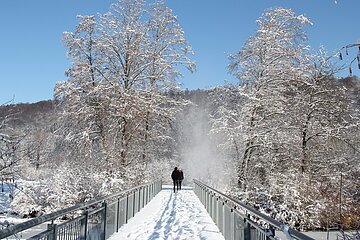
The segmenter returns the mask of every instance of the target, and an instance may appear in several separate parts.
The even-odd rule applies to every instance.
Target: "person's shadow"
[[[166,237],[170,233],[174,224],[174,221],[176,217],[176,212],[175,210],[176,206],[177,194],[171,194],[171,195],[167,203],[165,208],[162,213],[160,218],[156,223],[155,228],[154,226],[154,231],[149,238],[149,240],[156,240],[160,238],[160,230],[164,228],[165,229],[164,234]],[[171,191],[174,189],[169,187],[168,188],[164,188],[161,190]],[[164,223],[167,224],[163,227]]]

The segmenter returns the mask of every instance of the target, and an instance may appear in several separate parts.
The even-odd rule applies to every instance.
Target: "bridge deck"
[[[190,187],[185,187],[179,192],[173,193],[172,186],[164,185],[161,192],[147,205],[138,213],[133,218],[116,233],[109,240],[124,239],[147,239],[151,240],[166,239],[178,240],[187,239],[199,239],[203,240],[210,239],[223,240],[224,238],[203,206]]]

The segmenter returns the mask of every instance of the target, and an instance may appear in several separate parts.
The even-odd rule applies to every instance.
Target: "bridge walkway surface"
[[[115,233],[109,238],[110,240],[125,239],[143,239],[156,240],[167,239],[176,240],[195,239],[208,240],[223,240],[224,238],[200,201],[193,191],[191,187],[184,187],[174,194],[172,186],[168,185],[163,185],[162,190],[139,212]]]

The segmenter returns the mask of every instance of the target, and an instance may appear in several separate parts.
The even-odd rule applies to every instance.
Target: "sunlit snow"
[[[163,187],[163,190],[147,205],[138,213],[125,225],[116,233],[109,240],[124,239],[144,239],[155,240],[168,239],[177,240],[188,239],[197,240],[195,239],[208,240],[212,239],[220,240],[224,239],[219,230],[199,200],[194,193],[191,188],[187,187],[176,193],[173,192],[171,186]]]

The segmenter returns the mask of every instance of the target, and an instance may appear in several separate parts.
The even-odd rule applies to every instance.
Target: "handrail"
[[[83,203],[78,204],[68,208],[59,210],[27,221],[22,223],[10,226],[5,229],[0,230],[0,240],[7,237],[18,233],[48,221],[52,221],[60,217],[65,215],[79,210],[83,210],[87,208],[104,202],[110,199],[118,198],[121,196],[126,196],[142,188],[147,187],[151,183],[147,183],[121,192],[102,197]],[[162,180],[159,180],[154,182],[154,183],[160,181]]]
[[[200,186],[205,189],[207,189],[218,195],[219,197],[223,198],[225,203],[227,203],[227,201],[231,202],[234,206],[235,210],[237,205],[238,206],[243,210],[244,210],[248,213],[259,218],[273,227],[282,231],[286,234],[287,231],[291,236],[297,238],[295,239],[308,240],[312,240],[314,239],[294,229],[290,228],[284,224],[260,212],[229,196],[195,179],[194,178],[194,183]],[[231,209],[233,209],[229,204],[228,204]]]

